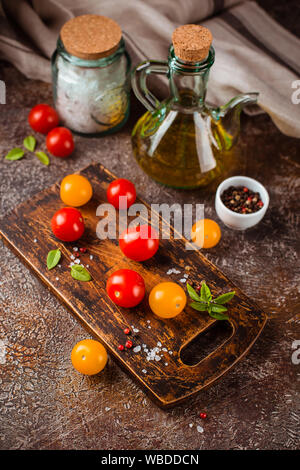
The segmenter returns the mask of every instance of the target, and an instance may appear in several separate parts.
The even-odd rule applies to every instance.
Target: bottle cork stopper
[[[172,36],[172,40],[174,48],[175,55],[181,60],[188,62],[199,62],[204,60],[208,56],[210,47],[213,39],[212,34],[208,28],[199,25],[191,24],[186,24],[175,29]]]
[[[66,22],[61,29],[60,36],[64,46],[68,53],[82,59],[89,60],[96,60],[108,56],[117,50],[120,41],[122,36],[122,32],[120,26],[113,20],[107,17],[98,15],[81,15],[73,18]]]

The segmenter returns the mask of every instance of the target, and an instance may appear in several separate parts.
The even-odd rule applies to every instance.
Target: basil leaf
[[[229,317],[226,315],[222,313],[220,313],[210,312],[210,316],[215,319],[220,320],[229,320]]]
[[[60,249],[50,250],[47,256],[47,267],[49,270],[53,268],[58,264],[61,257],[61,251],[59,250]]]
[[[195,289],[188,283],[186,284],[189,295],[192,299],[196,301],[200,301],[201,300],[200,296],[196,293]]]
[[[36,140],[33,136],[29,136],[24,139],[23,144],[26,149],[32,152],[34,151],[36,144]]]
[[[229,292],[222,295],[221,295],[213,300],[214,303],[220,304],[224,304],[231,300],[234,296],[235,295],[235,291],[231,292]]]
[[[217,313],[221,313],[227,311],[227,308],[222,305],[214,305],[212,302],[211,306],[212,308],[212,312]]]
[[[39,151],[35,153],[35,154],[38,158],[43,164],[48,166],[50,162],[49,158],[43,151]]]
[[[5,157],[5,159],[13,161],[21,159],[24,155],[25,151],[20,148],[15,148],[11,150],[10,150],[8,154]]]
[[[205,303],[195,302],[193,302],[189,305],[194,309],[200,311],[206,311],[208,309],[208,305]]]
[[[205,302],[207,302],[211,300],[212,299],[212,295],[210,290],[204,281],[201,286],[201,300]]]
[[[71,266],[71,276],[75,279],[81,281],[90,281],[92,278],[90,274],[83,266],[78,265],[75,265]]]

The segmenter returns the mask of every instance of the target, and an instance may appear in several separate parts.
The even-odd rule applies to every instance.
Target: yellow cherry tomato
[[[94,375],[99,373],[104,368],[106,364],[108,359],[106,350],[102,344],[97,341],[90,339],[86,339],[77,343],[74,347],[71,354],[71,360],[74,368],[78,371],[83,374],[90,375]]]
[[[185,306],[187,301],[185,292],[182,287],[177,284],[173,282],[163,282],[156,285],[151,291],[149,297],[149,304],[152,311],[158,316],[164,318],[171,318],[176,316],[181,313]]]
[[[201,248],[211,248],[218,244],[220,240],[221,236],[221,230],[218,224],[214,220],[208,219],[201,219],[194,224],[192,228],[191,234],[191,238],[193,242]]]
[[[74,207],[78,207],[83,205],[87,203],[91,199],[93,191],[92,192],[92,187],[88,179],[81,175],[77,174],[72,174],[67,176],[62,180],[60,188],[60,196],[63,202],[67,205]]]

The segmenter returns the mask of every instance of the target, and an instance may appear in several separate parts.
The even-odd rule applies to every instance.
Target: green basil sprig
[[[71,276],[75,279],[81,281],[90,281],[92,278],[89,272],[83,266],[76,264],[75,264],[71,266]]]
[[[229,319],[228,315],[224,313],[228,309],[223,305],[230,301],[234,297],[235,293],[234,291],[223,294],[213,299],[211,292],[209,288],[204,281],[201,285],[200,296],[191,285],[187,283],[187,288],[189,295],[193,301],[190,305],[192,308],[198,311],[207,311],[212,318],[220,320],[227,320]]]
[[[40,161],[42,164],[43,162],[43,164],[48,166],[50,162],[49,157],[42,151],[37,151],[35,154]]]
[[[47,256],[47,268],[50,270],[54,268],[59,262],[61,258],[61,251],[59,250],[60,249],[50,250]]]
[[[5,159],[12,161],[20,160],[24,156],[25,152],[22,148],[13,148],[13,149],[9,151],[7,155],[6,154]],[[34,136],[27,136],[23,141],[23,145],[26,150],[33,153],[36,147],[37,142]],[[37,151],[35,154],[42,164],[46,165],[47,167],[50,163],[50,160],[48,156],[45,152],[41,151]]]
[[[25,138],[23,142],[23,146],[28,150],[32,152],[35,150],[36,143],[36,139],[32,136],[29,136]]]
[[[12,161],[15,161],[20,159],[23,158],[25,151],[20,148],[15,148],[11,150],[10,150],[6,156],[5,155],[5,159]]]

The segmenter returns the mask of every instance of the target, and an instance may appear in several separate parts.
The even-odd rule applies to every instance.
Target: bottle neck
[[[187,63],[180,60],[175,56],[173,46],[170,47],[168,62],[169,66],[169,76],[171,92],[176,102],[185,107],[198,107],[204,104],[210,68],[213,65],[215,56],[213,47],[210,48],[209,55],[204,61],[196,63]]]

